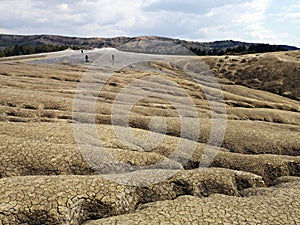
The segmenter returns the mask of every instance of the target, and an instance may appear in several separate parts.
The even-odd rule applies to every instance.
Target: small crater
[[[0,75],[5,76],[12,76],[12,74],[5,72],[1,72]]]
[[[111,86],[115,87],[119,86],[116,84],[118,83],[112,82],[108,84]]]
[[[31,105],[24,105],[24,107],[25,109],[36,110],[38,109],[38,107]]]

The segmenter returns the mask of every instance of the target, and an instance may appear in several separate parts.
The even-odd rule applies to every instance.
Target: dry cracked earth
[[[185,56],[162,56],[126,53],[111,49],[87,51],[91,62],[84,62],[84,56],[78,51],[67,50],[63,52],[0,59],[0,138],[0,224],[66,224],[70,225],[129,224],[300,224],[300,61],[300,51],[240,56],[207,57]],[[115,62],[110,58],[115,54]]]

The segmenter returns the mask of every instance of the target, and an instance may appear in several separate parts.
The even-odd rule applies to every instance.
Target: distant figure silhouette
[[[85,55],[85,58],[86,62],[89,62],[89,58],[88,55]]]
[[[81,51],[82,55],[84,53],[82,48]]]
[[[114,63],[115,57],[113,53],[112,56],[112,65]]]

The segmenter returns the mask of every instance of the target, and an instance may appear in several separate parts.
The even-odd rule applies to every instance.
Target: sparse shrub
[[[48,52],[52,52],[65,50],[69,47],[65,45],[56,45],[46,44],[38,46],[27,45],[23,46],[23,45],[16,44],[14,47],[10,47],[3,49],[5,50],[0,50],[0,57],[5,57],[22,55],[26,55],[38,53]],[[77,50],[77,47],[73,47],[76,48]]]

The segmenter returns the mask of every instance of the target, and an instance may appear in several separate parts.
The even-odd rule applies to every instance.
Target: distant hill
[[[260,44],[254,43],[248,43],[230,40],[210,42],[195,42],[169,38],[152,36],[132,37],[99,38],[85,38],[71,37],[52,35],[33,35],[29,36],[23,35],[12,35],[0,34],[0,49],[4,49],[10,47],[14,47],[15,45],[30,46],[55,45],[60,46],[67,46],[86,49],[95,48],[111,47],[126,51],[163,54],[176,54],[189,55],[193,53],[200,55],[205,55],[210,54],[214,55],[226,53],[241,53],[244,49],[247,50],[252,46],[257,46]],[[299,49],[296,47],[284,45],[263,45],[262,52],[267,47],[270,51],[277,50],[282,50],[286,51]]]

